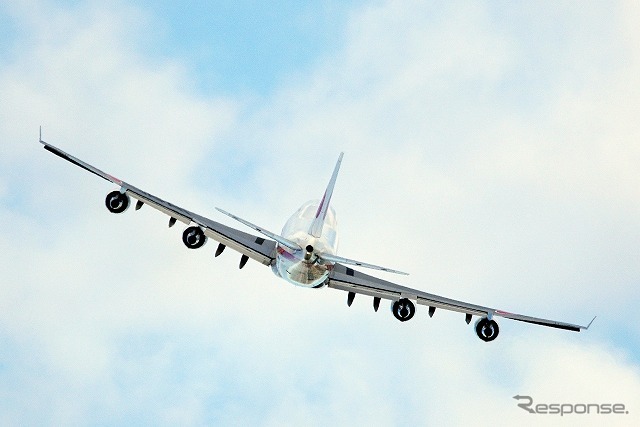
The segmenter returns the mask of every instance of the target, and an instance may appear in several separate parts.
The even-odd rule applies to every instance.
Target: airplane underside
[[[186,225],[181,240],[188,249],[199,249],[211,238],[219,243],[214,255],[218,256],[228,247],[241,254],[239,269],[243,268],[250,258],[272,268],[273,273],[290,283],[300,287],[314,288],[327,287],[347,292],[347,305],[351,306],[357,293],[373,298],[373,308],[377,312],[382,299],[389,299],[393,316],[401,322],[406,322],[414,317],[417,305],[427,306],[429,317],[438,309],[464,314],[467,325],[476,315],[475,332],[480,339],[487,342],[494,340],[500,332],[495,316],[548,327],[578,332],[589,328],[594,319],[585,326],[513,313],[448,298],[414,289],[354,270],[349,266],[354,266],[400,274],[406,273],[375,265],[337,256],[338,241],[336,216],[329,204],[342,158],[341,153],[323,198],[308,202],[302,205],[286,223],[281,234],[275,234],[218,208],[223,213],[260,233],[259,237],[230,227],[172,204],[108,174],[43,141],[40,134],[40,141],[48,151],[118,186],[119,190],[109,192],[104,203],[111,213],[123,213],[131,205],[131,197],[136,199],[135,210],[139,210],[145,204],[169,216],[168,226],[172,227],[179,221]]]

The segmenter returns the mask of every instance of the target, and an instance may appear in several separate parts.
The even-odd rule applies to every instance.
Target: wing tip
[[[591,321],[590,321],[586,327],[582,327],[581,329],[583,329],[588,330],[589,328],[595,320],[597,317],[597,315],[595,315]]]

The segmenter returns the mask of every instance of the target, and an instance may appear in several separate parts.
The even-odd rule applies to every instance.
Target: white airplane
[[[330,202],[342,159],[343,152],[339,157],[323,198],[303,204],[286,223],[280,235],[274,233],[218,208],[218,210],[268,238],[260,237],[237,230],[176,206],[100,170],[42,140],[42,134],[40,129],[40,141],[46,150],[116,185],[120,188],[109,193],[105,201],[107,209],[113,213],[122,213],[130,206],[130,198],[136,199],[135,211],[146,204],[169,216],[169,227],[173,227],[178,220],[188,226],[184,231],[182,239],[187,248],[196,249],[202,247],[210,237],[219,243],[214,256],[219,256],[227,246],[242,254],[239,266],[241,270],[250,258],[270,267],[276,275],[295,285],[310,288],[328,287],[348,292],[347,303],[350,307],[357,293],[373,297],[373,308],[377,312],[382,298],[390,300],[392,314],[402,322],[412,319],[416,311],[415,304],[429,306],[428,313],[431,318],[437,308],[463,313],[467,324],[471,322],[473,316],[479,316],[474,326],[478,337],[487,342],[492,341],[498,336],[499,328],[494,316],[578,332],[588,329],[595,317],[585,326],[521,315],[451,299],[409,288],[356,271],[349,266],[355,266],[407,275],[398,271],[337,256],[336,216]]]

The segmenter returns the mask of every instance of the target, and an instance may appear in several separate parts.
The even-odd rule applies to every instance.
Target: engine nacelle
[[[486,342],[492,341],[497,338],[499,332],[499,328],[497,323],[494,319],[489,320],[488,318],[484,317],[475,322],[475,329],[477,334],[479,338]]]
[[[406,298],[399,299],[400,300],[393,302],[391,306],[391,310],[395,318],[403,322],[410,320],[414,315],[416,310],[415,306],[412,301]]]
[[[128,195],[117,190],[115,190],[108,194],[105,200],[105,204],[108,210],[113,213],[122,213],[128,208],[130,203],[130,199]]]
[[[192,249],[196,249],[201,247],[207,242],[207,238],[205,235],[203,230],[198,226],[189,226],[183,233],[183,242],[187,248]]]

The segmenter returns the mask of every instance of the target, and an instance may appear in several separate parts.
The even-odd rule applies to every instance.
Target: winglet
[[[585,327],[583,328],[586,330],[588,330],[591,325],[594,321],[596,319],[597,315],[589,322],[589,324]]]
[[[319,204],[316,214],[309,231],[311,235],[318,238],[321,237],[323,226],[329,207],[333,191],[344,153],[341,152],[326,190],[322,199]]]
[[[39,142],[43,144],[45,143],[42,139],[42,126],[40,126],[39,129]]]

